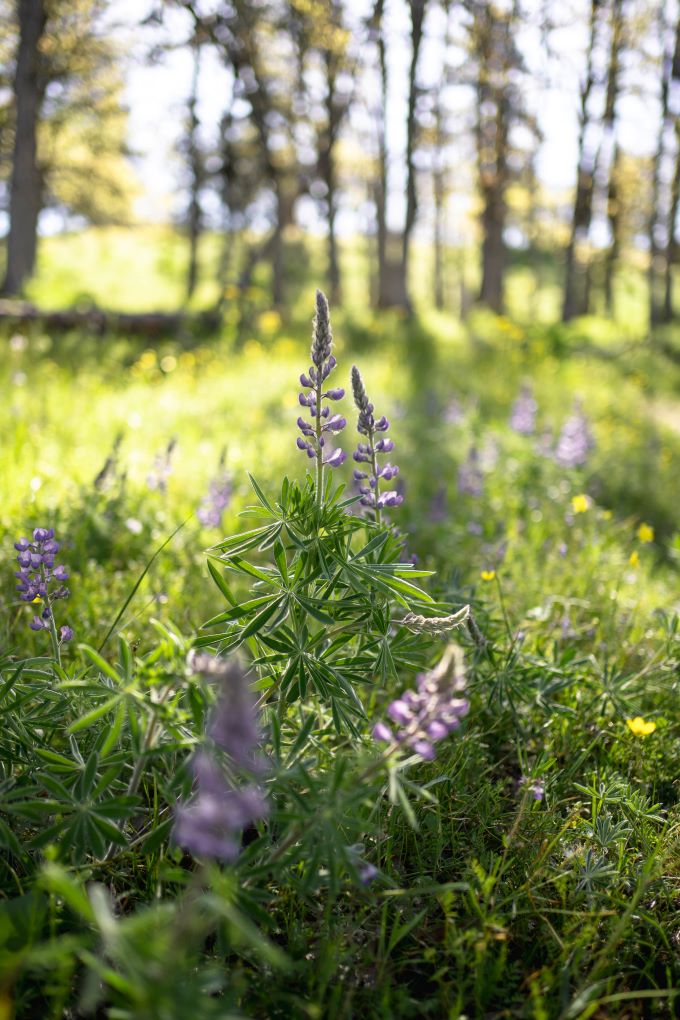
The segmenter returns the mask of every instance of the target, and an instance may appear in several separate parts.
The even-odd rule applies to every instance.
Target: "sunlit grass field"
[[[390,515],[420,566],[435,571],[429,588],[437,598],[470,603],[499,653],[493,668],[472,669],[473,706],[465,734],[422,772],[429,798],[418,801],[414,820],[393,809],[384,817],[390,841],[380,863],[390,883],[325,901],[323,893],[298,894],[282,880],[265,903],[275,922],[274,939],[294,963],[280,973],[255,955],[238,957],[235,1005],[245,1016],[358,1017],[501,1017],[672,1016],[680,971],[678,905],[680,874],[680,689],[675,615],[680,607],[680,367],[646,341],[635,281],[621,301],[636,307],[617,324],[594,318],[560,329],[542,322],[555,302],[549,288],[535,298],[542,314],[498,317],[474,310],[465,324],[422,303],[416,318],[368,312],[364,257],[349,249],[346,305],[332,311],[339,386],[357,363],[376,406],[390,418],[405,502]],[[151,620],[160,620],[191,641],[204,621],[224,607],[206,569],[204,549],[249,524],[238,516],[254,500],[248,473],[272,496],[284,474],[302,482],[308,462],[295,447],[299,373],[307,369],[315,285],[309,266],[291,288],[291,306],[284,314],[268,310],[260,293],[247,337],[171,337],[153,344],[123,336],[47,335],[38,326],[3,336],[0,466],[3,595],[0,599],[0,643],[11,657],[46,654],[45,635],[28,630],[30,610],[13,598],[14,540],[38,526],[55,527],[71,572],[71,597],[60,610],[76,634],[64,655],[66,671],[82,668],[78,642],[97,646],[113,625],[142,655],[159,640]],[[31,297],[50,308],[86,300],[118,309],[175,308],[182,298],[183,242],[173,235],[132,243],[122,232],[94,232],[45,242]],[[9,940],[3,951],[14,969],[27,954],[28,977],[11,974],[16,1017],[61,1016],[79,987],[75,968],[53,995],[42,964]],[[543,433],[558,434],[576,400],[588,415],[595,443],[585,468],[562,468],[536,448]],[[139,905],[166,896],[164,881],[152,878],[173,851],[155,849],[144,878],[102,876],[93,863],[73,865],[75,881],[117,881]],[[235,490],[220,529],[202,527],[195,514],[223,455]],[[520,436],[508,426],[512,406],[523,383],[530,383],[538,405],[536,436]],[[458,473],[474,446],[482,478],[480,495],[459,492]],[[518,799],[515,786],[522,773],[541,777],[546,795],[540,803]],[[112,982],[110,1016],[148,1016]],[[176,439],[165,491],[153,486],[154,460]],[[526,307],[527,276],[519,269],[511,279],[511,309]],[[350,453],[356,437],[349,396],[340,406],[350,423],[342,444]],[[102,485],[94,483],[119,437],[116,465]],[[637,716],[656,725],[646,736],[627,724]],[[18,894],[9,869],[4,869],[4,900]],[[195,297],[196,308],[216,297],[207,282]],[[206,239],[206,266],[218,258],[215,238]],[[351,486],[351,457],[334,477]],[[131,598],[127,599],[155,552],[168,540]],[[26,936],[33,949],[50,935]],[[385,700],[379,691],[371,697],[372,712]],[[62,918],[52,935],[70,931]]]

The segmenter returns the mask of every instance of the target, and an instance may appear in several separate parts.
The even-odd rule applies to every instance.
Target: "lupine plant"
[[[337,450],[327,455],[327,439],[345,428],[346,418],[330,412],[329,402],[342,399],[343,388],[328,389],[326,379],[336,367],[327,301],[318,291],[313,332],[311,369],[300,378],[308,393],[301,393],[298,402],[309,410],[311,420],[297,419],[302,435],[296,443],[317,464],[302,487],[285,478],[278,499],[270,500],[256,481],[251,479],[259,505],[246,512],[264,521],[258,527],[217,544],[210,552],[211,575],[231,606],[208,622],[198,643],[224,655],[246,643],[252,654],[264,703],[282,720],[289,705],[315,695],[330,713],[335,729],[359,734],[365,712],[361,693],[373,683],[396,679],[407,663],[424,662],[432,652],[399,624],[399,611],[434,606],[432,598],[413,581],[430,573],[398,560],[403,541],[395,530],[382,525],[381,509],[399,506],[403,498],[393,490],[381,493],[379,482],[392,480],[398,470],[389,463],[379,466],[378,457],[392,451],[393,441],[383,437],[390,425],[384,415],[376,420],[357,368],[352,369],[352,389],[359,413],[357,429],[368,442],[359,444],[354,460],[368,465],[369,473],[359,472],[362,480],[369,479],[360,496],[342,498],[343,486],[332,487],[323,467],[338,467],[346,456]],[[255,582],[246,599],[231,587],[222,569]],[[372,522],[348,512],[358,501],[373,510]],[[272,563],[244,559],[245,553],[273,551]]]
[[[15,544],[19,569],[15,574],[17,581],[16,589],[20,600],[31,604],[37,611],[29,625],[33,631],[48,630],[55,659],[59,663],[61,644],[73,639],[73,629],[67,625],[62,625],[58,632],[54,616],[54,604],[59,600],[68,598],[70,592],[64,583],[69,578],[69,572],[63,564],[56,564],[56,557],[60,547],[53,528],[37,528],[33,531],[32,540],[21,538]]]

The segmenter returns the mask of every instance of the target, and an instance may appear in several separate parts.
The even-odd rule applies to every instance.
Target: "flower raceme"
[[[212,751],[205,747],[194,756],[191,766],[197,790],[192,801],[177,808],[175,816],[174,840],[181,846],[197,856],[232,861],[239,855],[242,828],[268,816],[268,806],[262,790],[251,781],[235,783]],[[255,704],[245,675],[238,665],[207,654],[194,654],[190,664],[193,671],[215,679],[220,686],[217,704],[206,731],[214,748],[227,757],[231,771],[238,770],[249,778],[264,771],[264,762],[257,754],[260,738]]]
[[[394,441],[383,436],[389,429],[389,421],[384,415],[377,419],[374,416],[374,406],[369,400],[358,368],[354,365],[351,372],[352,389],[355,403],[359,412],[357,426],[357,431],[368,439],[366,443],[359,443],[353,457],[355,462],[367,465],[367,470],[355,469],[353,473],[356,481],[360,483],[361,505],[374,509],[378,522],[382,508],[399,506],[403,501],[403,497],[395,489],[381,492],[380,481],[389,482],[399,473],[399,467],[388,462],[379,467],[378,456],[390,453],[394,448]]]
[[[61,564],[56,564],[56,556],[60,548],[52,528],[38,528],[33,531],[32,540],[22,538],[14,544],[17,551],[17,561],[20,569],[14,573],[18,582],[16,587],[20,600],[39,607],[39,614],[34,616],[29,626],[33,631],[50,630],[56,632],[52,608],[55,601],[69,597],[69,591],[63,583],[69,578],[69,571]],[[70,627],[64,626],[60,628],[59,641],[64,642],[71,640],[74,634]]]
[[[441,662],[433,670],[417,676],[417,689],[407,691],[388,706],[387,713],[395,726],[394,730],[384,722],[377,722],[372,734],[376,740],[397,746],[407,746],[425,760],[433,760],[436,755],[434,745],[458,729],[469,710],[469,701],[459,696],[462,690],[463,676],[460,649],[455,645],[450,645]]]
[[[347,456],[340,448],[329,450],[327,444],[330,439],[340,433],[346,426],[346,420],[341,414],[331,413],[331,405],[325,401],[336,402],[344,396],[344,389],[327,386],[327,380],[335,368],[337,363],[332,351],[332,333],[327,299],[321,291],[316,292],[316,313],[313,325],[313,340],[311,350],[312,365],[307,373],[301,373],[300,383],[307,392],[301,392],[298,399],[301,407],[308,410],[310,419],[299,416],[296,422],[302,435],[297,438],[297,447],[317,462],[317,492],[320,500],[324,466],[335,468],[341,465]]]

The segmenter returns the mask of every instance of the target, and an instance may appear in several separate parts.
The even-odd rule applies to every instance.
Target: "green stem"
[[[58,666],[61,666],[60,649],[60,645],[53,613],[49,601],[49,597],[47,594],[47,581],[44,564],[41,564],[40,570],[46,593],[44,605],[50,609],[49,626],[49,630],[53,653],[54,658]]]
[[[322,435],[321,414],[322,409],[321,404],[322,381],[321,378],[321,368],[317,366],[315,431],[317,449],[316,456],[316,501],[318,506],[321,506],[323,498],[323,450],[321,444]]]
[[[374,496],[375,502],[374,512],[377,526],[381,524],[381,512],[378,505],[379,491],[379,480],[377,460],[374,444],[374,434],[373,430],[368,430],[368,441],[371,451],[371,463],[373,475],[375,482]]]

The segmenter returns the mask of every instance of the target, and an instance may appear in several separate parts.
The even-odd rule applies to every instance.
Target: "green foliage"
[[[223,339],[207,349],[164,342],[158,353],[80,336],[49,340],[37,331],[7,349],[0,376],[10,399],[0,408],[2,476],[9,480],[0,518],[4,550],[0,714],[0,996],[19,1018],[101,1015],[116,1018],[488,1016],[566,1018],[673,1016],[680,982],[676,914],[680,857],[677,777],[680,763],[676,465],[680,447],[672,422],[676,367],[657,352],[638,349],[609,360],[602,335],[588,352],[573,355],[574,334],[547,337],[508,320],[475,319],[472,335],[440,322],[372,324],[367,316],[361,325],[374,339],[361,362],[397,432],[406,499],[386,529],[354,515],[354,496],[330,483],[320,506],[294,450],[294,391],[298,348],[283,332],[247,342],[236,354]],[[173,809],[191,795],[190,755],[202,744],[216,691],[186,664],[196,646],[247,660],[261,709],[269,818],[246,831],[240,857],[228,867],[194,859],[171,841]],[[442,658],[442,637],[403,622],[409,612],[430,620],[470,604],[485,645],[459,626],[451,636],[464,651],[471,711],[462,729],[438,745],[435,762],[383,750],[369,735],[391,701]],[[28,609],[12,600],[12,541],[42,523],[57,528],[73,594],[61,607],[77,635],[56,666],[44,635],[27,630]],[[598,446],[584,469],[562,470],[507,426],[510,405],[527,374],[537,395],[539,424],[560,427],[577,393],[588,405]],[[235,492],[221,539],[191,518],[226,439]],[[180,438],[166,493],[145,491],[144,477],[171,434]],[[457,494],[456,472],[474,441],[482,453],[482,495]],[[639,736],[625,722],[639,715],[657,728]],[[119,431],[114,467],[94,486]],[[636,536],[640,520],[656,527],[653,542]],[[443,412],[455,395],[462,417]],[[585,508],[575,513],[573,497],[586,495]]]

